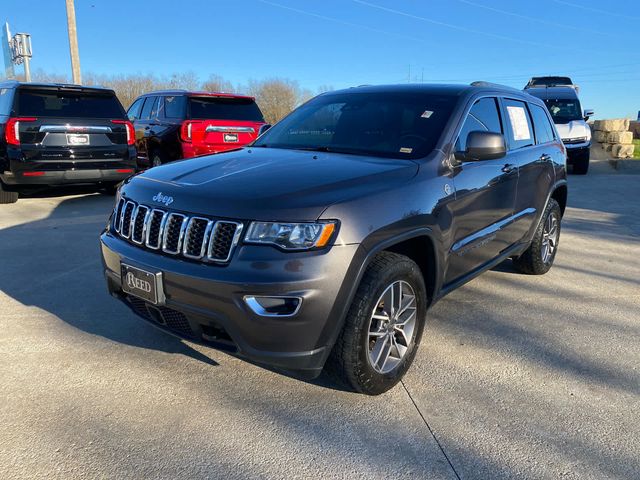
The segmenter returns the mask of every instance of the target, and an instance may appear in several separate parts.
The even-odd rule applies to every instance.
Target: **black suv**
[[[257,362],[314,376],[326,365],[356,391],[378,395],[398,382],[413,360],[422,335],[428,306],[477,275],[509,258],[518,270],[531,274],[547,273],[557,253],[561,221],[567,198],[565,151],[542,101],[514,89],[477,82],[471,86],[440,86],[416,85],[361,87],[323,94],[301,106],[245,149],[161,166],[132,178],[120,188],[114,212],[101,238],[102,257],[109,291],[154,325],[185,338],[229,350]]]
[[[22,83],[15,81],[0,82],[0,203],[12,203],[17,201],[19,192],[45,186],[68,184],[98,184],[102,187],[113,190],[118,183],[135,172],[136,160],[133,128],[113,90],[75,85]]]

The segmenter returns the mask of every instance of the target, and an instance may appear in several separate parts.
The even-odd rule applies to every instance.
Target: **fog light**
[[[276,296],[278,297],[264,296],[245,296],[244,301],[254,313],[261,316],[274,317],[282,317],[293,316],[299,311],[302,301],[302,297]]]

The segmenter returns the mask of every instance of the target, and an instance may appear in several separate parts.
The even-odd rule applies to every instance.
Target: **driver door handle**
[[[517,170],[517,165],[515,164],[506,164],[501,168],[502,172],[507,173],[511,173],[516,170]]]
[[[541,162],[547,162],[551,160],[551,156],[547,154],[543,154],[539,159]]]

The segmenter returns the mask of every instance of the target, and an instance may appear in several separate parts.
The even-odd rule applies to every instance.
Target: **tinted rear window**
[[[264,122],[263,115],[254,100],[241,98],[189,97],[190,119],[204,119],[237,120],[243,121]]]
[[[37,117],[64,117],[77,118],[81,117],[96,118],[124,118],[124,111],[116,97],[112,94],[108,94],[81,92],[40,90],[30,90],[19,90],[16,106],[17,115]]]

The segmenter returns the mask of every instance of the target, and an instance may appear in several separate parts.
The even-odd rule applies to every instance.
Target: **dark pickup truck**
[[[31,190],[45,186],[75,184],[95,184],[99,187],[114,190],[117,184],[135,172],[136,165],[135,136],[133,127],[113,90],[102,88],[60,84],[40,84],[9,81],[0,83],[0,203],[12,203],[17,201],[19,192]]]
[[[301,106],[244,149],[160,166],[131,178],[120,188],[113,214],[101,238],[102,259],[109,291],[149,322],[173,334],[235,353],[253,361],[315,377],[326,366],[354,390],[372,395],[384,392],[398,382],[415,356],[428,316],[427,307],[475,276],[509,258],[517,269],[530,275],[547,273],[557,253],[561,221],[567,200],[566,151],[542,101],[515,89],[480,82],[468,86],[416,85],[361,87],[323,94]]]

